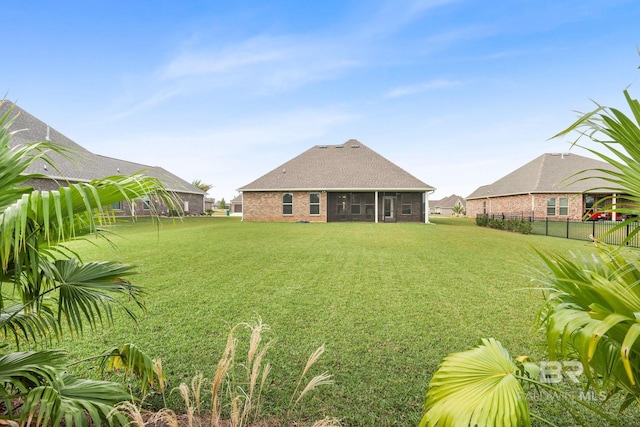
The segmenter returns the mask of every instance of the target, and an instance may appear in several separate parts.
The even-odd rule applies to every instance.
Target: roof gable
[[[461,205],[462,207],[466,207],[466,202],[464,198],[455,194],[451,195],[439,200],[432,201],[428,202],[431,207],[447,208],[452,208],[457,205]]]
[[[261,177],[239,189],[239,191],[302,190],[399,190],[430,191],[436,189],[418,179],[358,141],[352,139],[340,145],[317,145],[269,172]]]
[[[579,176],[573,176],[585,170],[598,169],[614,170],[614,168],[606,162],[570,153],[545,153],[528,163],[491,184],[478,187],[467,199],[472,199],[533,193],[580,193],[594,189],[610,187],[610,183],[600,178],[601,174],[595,171],[589,173],[590,178],[578,181]]]
[[[131,175],[137,173],[142,173],[147,176],[159,179],[169,191],[205,194],[201,190],[184,180],[158,166],[151,166],[95,154],[87,150],[64,135],[11,102],[6,100],[0,100],[0,115],[4,114],[11,109],[11,116],[14,120],[10,128],[13,133],[9,144],[13,147],[43,141],[50,141],[57,144],[68,152],[66,156],[53,152],[47,154],[52,165],[47,165],[44,161],[32,163],[24,172],[31,174],[40,174],[56,180],[65,181],[83,182],[115,175]]]

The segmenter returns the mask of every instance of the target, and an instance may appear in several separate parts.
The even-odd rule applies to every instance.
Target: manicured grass
[[[117,250],[99,241],[97,247],[84,241],[72,244],[87,260],[117,260],[138,265],[139,275],[132,279],[147,290],[146,310],[135,327],[124,315],[117,315],[116,324],[76,341],[60,343],[77,359],[94,355],[114,345],[133,342],[153,357],[160,357],[173,388],[200,372],[211,379],[231,325],[261,317],[272,329],[271,337],[277,341],[267,357],[273,367],[270,388],[265,394],[265,414],[282,417],[306,359],[320,344],[326,344],[326,352],[313,369],[313,375],[327,370],[334,376],[335,384],[314,390],[293,412],[294,419],[316,419],[326,415],[340,417],[346,425],[418,425],[427,384],[439,361],[449,353],[470,348],[482,337],[496,337],[514,355],[527,354],[541,358],[545,353],[542,340],[533,327],[534,316],[541,303],[541,292],[532,290],[526,268],[537,261],[531,246],[553,251],[594,250],[588,243],[541,236],[515,234],[475,226],[472,219],[433,218],[436,225],[348,223],[309,224],[287,223],[243,223],[237,218],[204,218],[187,218],[180,222],[163,220],[159,229],[143,218],[137,224],[123,223],[110,228],[121,237],[113,237]],[[171,401],[179,402],[176,392]]]

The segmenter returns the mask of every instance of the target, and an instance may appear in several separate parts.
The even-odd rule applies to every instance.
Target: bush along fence
[[[568,219],[562,220],[546,217],[540,217],[526,216],[522,214],[504,214],[478,215],[476,219],[476,225],[526,234],[542,235],[588,241],[599,241],[613,245],[621,245],[634,229],[639,226],[637,222],[630,223],[608,234],[608,232],[622,223],[615,221],[585,221]],[[632,247],[640,247],[640,235],[636,235],[625,244]]]

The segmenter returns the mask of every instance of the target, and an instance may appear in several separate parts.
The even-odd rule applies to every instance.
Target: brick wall
[[[203,201],[204,195],[193,194],[189,193],[174,193],[180,204],[180,208],[184,209],[184,203],[188,200],[189,210],[184,214],[195,215],[201,215],[203,212]],[[25,184],[41,191],[51,191],[56,190],[62,186],[67,186],[70,184],[65,181],[58,182],[51,179],[41,178],[29,179]],[[120,204],[120,209],[114,211],[114,214],[121,216],[131,216],[132,212],[132,205],[124,202]],[[148,209],[144,209],[144,204],[142,200],[136,200],[135,205],[135,215],[141,216],[150,215],[152,211]],[[152,200],[155,206],[158,214],[163,215],[169,215],[169,208],[158,200]]]
[[[475,217],[479,214],[499,214],[503,213],[516,214],[521,214],[525,216],[531,216],[532,212],[534,217],[546,217],[562,219],[581,219],[584,213],[584,209],[583,196],[579,194],[566,193],[564,194],[557,193],[553,194],[545,194],[519,195],[479,199],[467,200],[467,215],[470,217]],[[568,203],[568,215],[560,215],[560,198],[566,198]],[[556,204],[555,215],[549,215],[547,210],[549,198],[555,198]]]
[[[320,215],[310,215],[309,210],[309,194],[312,193],[307,191],[287,192],[293,194],[293,211],[292,215],[283,215],[283,195],[285,192],[255,192],[245,191],[243,194],[243,221],[281,222],[305,221],[314,222],[327,222],[327,214],[326,210],[327,202],[327,196],[326,192],[313,192],[320,194]]]

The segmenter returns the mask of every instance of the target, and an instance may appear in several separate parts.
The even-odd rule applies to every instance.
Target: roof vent
[[[350,146],[352,147],[350,148],[360,148],[360,145],[354,144]]]
[[[345,147],[341,145],[337,145],[337,146],[334,147],[336,148],[343,148]]]
[[[321,145],[317,148],[326,149],[327,147],[327,145]]]
[[[47,124],[47,129],[45,139],[47,141],[51,141],[50,136],[50,128]]]

